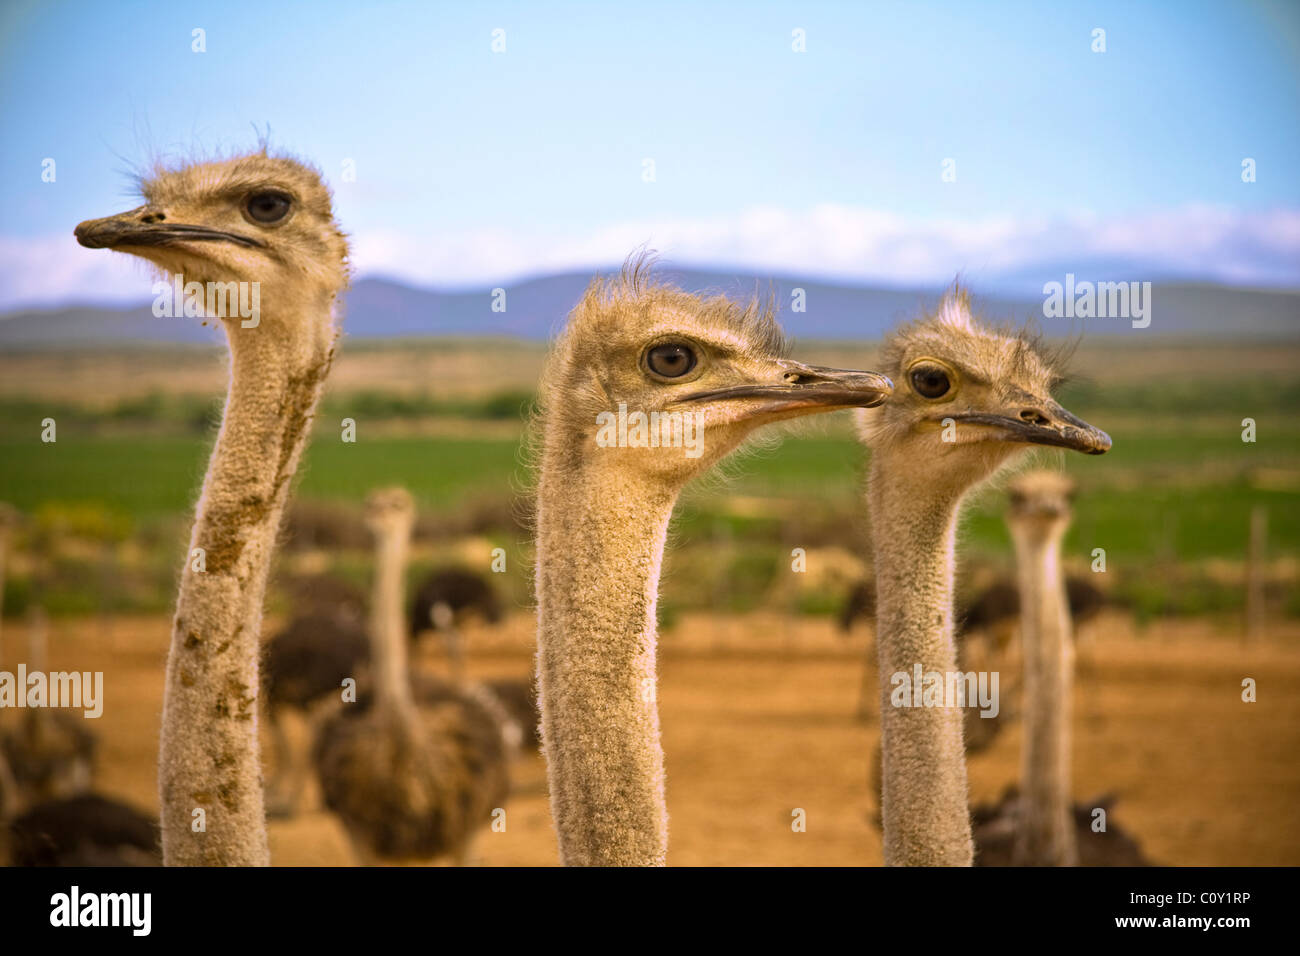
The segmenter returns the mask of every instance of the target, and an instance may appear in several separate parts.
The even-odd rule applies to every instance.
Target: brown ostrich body
[[[370,630],[372,693],[344,706],[322,724],[313,751],[313,760],[326,806],[340,818],[361,862],[419,862],[449,856],[463,862],[473,836],[492,822],[493,811],[503,806],[508,792],[507,756],[500,725],[492,711],[453,685],[422,678],[414,688],[406,662],[408,638],[403,623],[403,579],[414,511],[410,495],[400,488],[373,493],[367,505],[367,520],[375,535],[377,555]]]

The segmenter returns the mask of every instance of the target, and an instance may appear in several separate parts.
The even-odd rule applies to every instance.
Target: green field
[[[1300,463],[1300,422],[1280,417],[1260,418],[1260,442],[1243,444],[1235,418],[1199,419],[1195,430],[1176,432],[1172,422],[1157,419],[1147,423],[1128,417],[1111,430],[1115,448],[1102,459],[1040,452],[1042,460],[1059,460],[1081,483],[1077,522],[1071,536],[1074,544],[1095,543],[1117,556],[1136,561],[1171,547],[1181,560],[1242,557],[1249,510],[1259,504],[1269,508],[1271,541],[1277,548],[1294,553],[1300,543],[1300,498],[1291,482]],[[64,431],[52,445],[9,431],[0,441],[0,497],[27,511],[52,503],[97,505],[135,524],[185,511],[192,502],[206,464],[211,438],[195,434],[107,435]],[[517,438],[379,437],[348,444],[320,431],[308,451],[297,488],[300,498],[358,503],[369,489],[388,482],[407,485],[426,509],[454,510],[467,500],[525,495],[530,475]],[[696,512],[726,511],[726,497],[798,498],[848,511],[858,507],[866,455],[849,435],[794,436],[739,459],[723,481],[710,481],[686,499]],[[972,544],[1001,547],[1000,498],[984,493],[975,497],[966,529]],[[1277,472],[1281,483],[1270,485],[1269,474]]]
[[[1105,367],[1061,394],[1065,405],[1111,433],[1115,447],[1103,458],[1037,451],[1040,460],[1061,465],[1080,481],[1076,520],[1066,543],[1068,563],[1086,568],[1094,548],[1105,548],[1113,587],[1152,612],[1230,609],[1239,606],[1251,511],[1266,508],[1277,605],[1300,614],[1294,587],[1300,532],[1300,368],[1259,376],[1237,365],[1186,381],[1179,368],[1213,368],[1213,354],[1181,347],[1142,362],[1128,354],[1107,379]],[[171,586],[177,541],[206,465],[220,403],[214,393],[138,388],[166,371],[164,359],[138,360],[122,374],[122,396],[77,397],[68,384],[15,363],[16,378],[26,371],[23,395],[0,392],[0,498],[37,517],[25,545],[35,550],[49,546],[49,535],[112,543],[145,542],[147,581],[111,599],[119,607],[162,605]],[[488,515],[477,530],[527,553],[527,530],[512,516],[525,513],[531,476],[520,446],[521,421],[531,402],[529,355],[492,391],[457,400],[379,385],[383,355],[366,352],[356,359],[374,366],[353,389],[328,393],[297,485],[297,508],[324,507],[326,515],[356,514],[367,491],[383,484],[404,484],[416,495],[424,514],[449,520],[470,510]],[[667,603],[752,605],[761,600],[789,548],[831,546],[865,556],[864,453],[853,437],[845,413],[792,428],[780,441],[766,441],[684,495],[670,569],[690,569]],[[1009,567],[1009,543],[1001,517],[1004,497],[994,488],[972,497],[962,531],[970,565]],[[50,605],[86,606],[87,559],[73,548],[45,572]],[[348,415],[360,423],[357,443],[341,442],[335,422]],[[60,422],[57,443],[40,442],[40,421],[50,415]],[[801,597],[800,607],[829,610],[838,598],[828,594]],[[338,561],[364,580],[365,555],[339,555]],[[20,566],[7,605],[20,607],[26,587]],[[511,587],[526,600],[528,570],[521,564]],[[1241,421],[1256,420],[1257,442],[1243,443]],[[33,395],[31,384],[49,380],[51,395]],[[465,364],[491,364],[491,355],[470,355]]]
[[[206,467],[210,439],[186,435],[134,436],[68,436],[51,445],[6,439],[0,440],[0,454],[4,462],[0,478],[0,496],[27,511],[49,502],[82,503],[92,501],[133,520],[146,520],[186,510],[193,502]],[[298,492],[301,497],[359,502],[370,489],[382,484],[405,484],[425,507],[437,509],[457,507],[466,497],[509,493],[512,479],[525,473],[516,462],[518,442],[507,440],[380,438],[354,444],[344,444],[336,439],[314,441],[299,472]]]

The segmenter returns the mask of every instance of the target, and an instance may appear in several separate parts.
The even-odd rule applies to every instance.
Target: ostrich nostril
[[[1019,417],[1024,421],[1028,423],[1040,426],[1048,426],[1052,421],[1044,414],[1040,410],[1032,408],[1026,408],[1021,411]]]
[[[147,224],[151,224],[164,221],[166,217],[163,212],[155,210],[149,210],[141,218],[141,222]]]

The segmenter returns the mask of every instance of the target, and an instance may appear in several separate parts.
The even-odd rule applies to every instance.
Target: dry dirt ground
[[[874,705],[866,722],[855,718],[863,655],[871,636],[864,627],[846,641],[824,620],[753,616],[685,615],[661,640],[661,701],[671,820],[672,865],[875,865],[882,861],[867,768],[879,734]],[[1235,634],[1201,621],[1157,623],[1139,635],[1126,618],[1114,616],[1093,625],[1094,642],[1082,652],[1075,718],[1074,792],[1081,801],[1110,791],[1119,797],[1110,817],[1138,838],[1150,858],[1171,865],[1300,865],[1300,626],[1281,624],[1258,646],[1244,647]],[[99,788],[155,810],[155,758],[168,620],[151,616],[107,622],[94,618],[54,621],[51,630],[49,667],[105,671],[105,711],[93,727],[103,741]],[[487,865],[551,865],[557,861],[540,756],[533,753],[518,761],[505,832],[482,834],[475,855]],[[340,828],[330,815],[315,809],[294,820],[271,822],[273,860],[280,865],[345,865],[352,862]],[[532,620],[521,613],[499,629],[470,631],[474,673],[523,676],[531,671]],[[972,799],[992,800],[1017,777],[1021,726],[1014,721],[989,750],[971,759]],[[22,636],[17,622],[7,622],[5,668],[16,667]],[[1242,679],[1257,681],[1257,703],[1242,703]],[[792,812],[798,807],[806,813],[806,832],[792,832]],[[438,669],[442,663],[430,649],[419,666]]]

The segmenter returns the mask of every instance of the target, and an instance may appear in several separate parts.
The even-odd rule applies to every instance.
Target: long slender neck
[[[160,752],[160,795],[164,862],[168,865],[268,865],[269,855],[264,819],[257,719],[259,637],[264,593],[280,518],[332,357],[335,329],[328,315],[333,301],[324,298],[303,308],[296,322],[276,322],[268,305],[257,328],[228,323],[231,351],[231,381],[223,420],[201,493],[179,593],[167,665]],[[285,328],[302,330],[302,335],[285,336]]]
[[[898,675],[913,683],[918,664],[923,675],[937,673],[942,682],[957,671],[952,614],[955,530],[961,493],[940,494],[899,476],[883,449],[873,454],[869,486],[877,582],[877,639],[881,688],[883,777],[882,810],[885,864],[970,866],[973,856],[960,706],[923,706],[922,687],[912,686],[906,705],[894,706],[895,689],[904,685]]]
[[[408,525],[401,527],[387,525],[377,531],[375,586],[371,611],[370,634],[373,676],[377,707],[410,715],[414,709],[414,699],[408,670],[407,647],[403,613],[404,581],[410,530]]]
[[[538,670],[544,747],[548,763],[552,812],[557,827],[562,861],[567,865],[665,865],[668,846],[664,767],[656,699],[656,602],[662,557],[676,491],[616,474],[605,450],[593,451],[590,462],[568,457],[549,440],[543,457],[538,516],[537,589],[539,604]]]
[[[1020,586],[1025,705],[1025,735],[1022,753],[1023,815],[1015,846],[1015,858],[1020,865],[1067,866],[1077,864],[1077,848],[1072,820],[1070,757],[1070,728],[1073,661],[1068,604],[1059,558],[1063,526],[1046,536],[1013,526]]]

